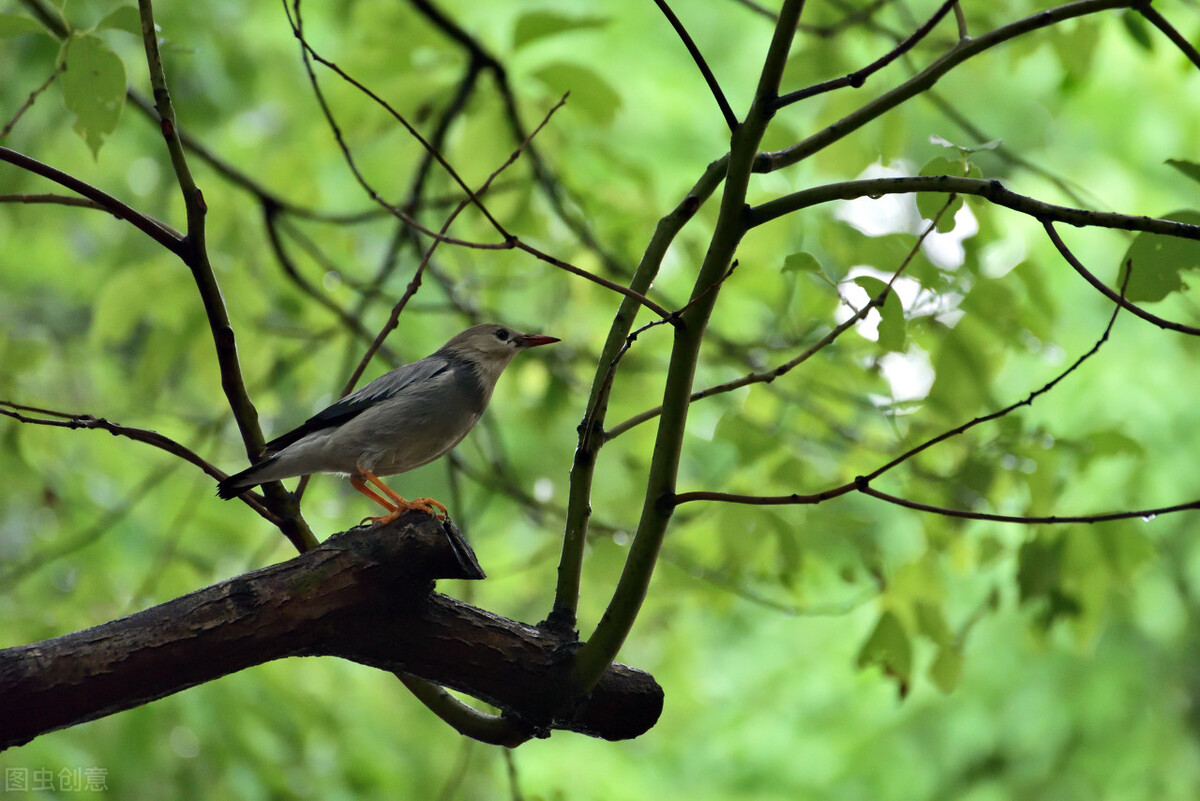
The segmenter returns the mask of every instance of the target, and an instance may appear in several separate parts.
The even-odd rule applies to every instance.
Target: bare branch
[[[611,386],[607,366],[614,360],[635,322],[638,308],[628,298],[620,306],[612,321],[592,382],[585,414],[578,429],[579,437],[571,468],[567,515],[553,607],[547,620],[554,626],[572,630],[575,626],[584,553],[591,516],[591,491],[598,452],[604,443],[603,430]],[[630,287],[648,291],[659,271],[668,250],[677,236],[721,183],[727,170],[728,157],[710,163],[703,175],[672,211],[660,219],[630,282]]]
[[[394,306],[388,320],[370,345],[344,387],[342,395],[346,395],[354,388],[371,359],[389,333],[397,326],[399,317],[409,301],[419,289],[422,275],[440,241],[435,238],[426,251],[415,272],[412,280],[399,300]],[[479,197],[485,194],[495,179],[518,159],[522,151],[528,144],[545,126],[556,111],[565,104],[565,96],[548,111],[543,120],[524,142],[510,155],[508,159],[492,172],[476,192],[470,193],[470,197],[465,199],[448,215],[439,232],[445,234],[458,216],[471,203],[480,204]]]
[[[0,139],[4,138],[9,134],[25,113],[33,104],[39,95],[44,92],[63,70],[66,62],[60,62],[42,84],[35,88],[10,119],[0,129]]]
[[[180,254],[183,248],[183,235],[166,224],[136,210],[116,198],[77,178],[12,149],[0,146],[0,160],[13,164],[27,171],[48,179],[90,200],[119,219],[127,220],[137,228],[173,253]]]
[[[751,227],[758,226],[800,209],[836,200],[849,200],[857,198],[921,192],[966,194],[982,197],[993,203],[1028,215],[1042,222],[1062,222],[1081,227],[1088,226],[1162,234],[1200,241],[1200,226],[1155,218],[1074,208],[1047,203],[1009,190],[998,180],[942,175],[853,180],[806,189],[761,204],[750,210]]]
[[[869,496],[906,508],[955,518],[1029,525],[1048,524],[1091,524],[1131,519],[1152,520],[1158,516],[1200,509],[1200,499],[1175,505],[1137,510],[1086,515],[1062,515],[1040,516],[1005,515],[954,509],[916,502],[874,489],[867,484],[857,490]]]
[[[1145,310],[1125,298],[1124,293],[1118,294],[1111,289],[1085,267],[1074,255],[1060,237],[1050,221],[1042,221],[1050,239],[1063,257],[1087,282],[1120,307],[1160,328],[1194,336],[1200,336],[1200,328],[1173,322]],[[1133,267],[1132,263],[1126,262],[1126,283]]]
[[[509,234],[472,192],[460,175],[431,143],[427,140],[392,106],[359,81],[351,76],[335,63],[323,57],[312,47],[304,36],[300,5],[300,0],[293,0],[294,17],[288,9],[287,0],[283,0],[283,6],[294,35],[301,44],[306,68],[312,85],[321,105],[347,160],[351,161],[349,151],[319,88],[316,77],[309,63],[309,58],[331,70],[390,114],[437,162],[463,191],[470,203],[474,204],[494,228],[507,239]],[[352,168],[360,183],[367,189],[367,184],[352,162]]]
[[[223,390],[238,427],[248,458],[255,459],[261,454],[265,446],[257,411],[246,388],[237,350],[235,336],[220,287],[208,256],[206,230],[207,205],[192,175],[180,136],[158,43],[158,34],[151,0],[138,0],[144,49],[161,130],[184,203],[187,222],[187,235],[175,252],[191,272],[201,299],[212,336]],[[281,521],[280,530],[301,551],[314,547],[318,541],[301,514],[297,504],[279,482],[269,482],[262,487],[269,506]]]
[[[65,428],[72,430],[98,430],[146,444],[171,454],[199,468],[205,473],[218,481],[224,479],[227,475],[186,446],[155,431],[121,425],[93,415],[70,413],[18,404],[0,399],[0,414],[26,424]],[[259,496],[249,492],[239,496],[257,513],[277,527],[282,525],[282,519],[264,506]],[[39,415],[42,417],[32,417],[21,412]]]
[[[1118,314],[1124,305],[1118,303],[1114,308],[1105,328],[1099,338],[1090,349],[1077,358],[1074,362],[1048,382],[1021,400],[1011,404],[995,412],[975,418],[968,422],[932,438],[913,448],[872,472],[855,480],[870,481],[936,444],[961,434],[977,425],[1003,417],[1023,406],[1031,406],[1036,399],[1050,391],[1097,353],[1108,340]],[[1128,272],[1122,287],[1122,299],[1129,280]]]
[[[644,600],[674,507],[664,501],[674,495],[694,373],[707,324],[720,292],[710,290],[726,272],[748,227],[746,199],[750,178],[761,141],[774,114],[774,104],[805,0],[785,0],[760,70],[754,96],[744,121],[733,134],[720,207],[711,239],[693,285],[691,297],[701,296],[682,316],[682,324],[674,327],[672,351],[664,383],[663,412],[657,434],[640,519],[619,582],[597,627],[577,655],[570,675],[576,691],[586,691],[615,657],[633,625]]]
[[[826,92],[846,87],[859,88],[863,86],[867,78],[885,67],[910,50],[932,31],[939,21],[953,8],[957,8],[958,0],[945,0],[930,18],[907,38],[883,56],[865,67],[839,78],[829,80],[784,95],[775,103],[778,109]]]
[[[667,316],[666,310],[646,297],[623,286],[550,255],[513,235],[491,216],[482,203],[462,182],[455,172],[450,173],[467,194],[467,201],[477,206],[505,241],[497,244],[476,243],[454,238],[423,226],[404,211],[384,200],[366,180],[354,161],[352,155],[325,99],[309,62],[309,57],[330,68],[382,106],[415,135],[408,123],[384,101],[364,86],[348,76],[335,65],[316,54],[304,39],[300,19],[292,20],[290,11],[288,15],[296,36],[302,43],[305,65],[320,105],[348,164],[360,185],[371,199],[417,230],[437,241],[468,248],[500,250],[519,249],[542,261],[629,297],[633,297],[660,316]],[[448,164],[439,157],[439,162],[449,170]],[[299,2],[294,0],[298,13]],[[428,145],[422,137],[421,142]]]
[[[961,63],[1015,37],[1070,19],[1109,9],[1137,6],[1146,0],[1079,0],[1036,13],[973,38],[960,41],[945,54],[915,76],[820,131],[793,145],[778,151],[761,153],[755,167],[757,172],[768,172],[798,163],[936,84],[938,80]]]
[[[689,399],[689,403],[758,383],[769,383],[795,368],[832,343],[851,327],[866,317],[870,311],[883,305],[896,280],[916,256],[925,240],[934,230],[943,215],[953,202],[955,196],[951,195],[919,237],[889,280],[884,289],[860,309],[795,358],[771,370],[753,373],[731,381],[709,387],[693,393]],[[608,441],[631,429],[661,414],[662,406],[658,406],[631,417],[605,432],[604,439]]]
[[[1163,33],[1196,67],[1200,69],[1200,51],[1193,45],[1167,20],[1148,2],[1143,2],[1135,6],[1136,10]]]
[[[297,288],[335,316],[346,330],[358,338],[368,343],[372,343],[372,336],[359,319],[345,310],[300,273],[294,261],[288,253],[280,237],[278,209],[269,205],[264,205],[264,222],[272,251],[285,274]],[[394,352],[380,344],[379,349],[386,360],[394,366],[399,363]]]
[[[665,0],[653,0],[671,25],[688,51],[708,86],[715,100],[730,131],[734,131],[739,123],[715,76],[692,38],[677,16]]]
[[[104,211],[108,211],[103,205],[87,198],[51,193],[36,193],[34,194],[0,194],[0,203],[60,205],[64,206],[85,208]]]
[[[1023,516],[1019,515],[1004,515],[952,509],[912,501],[872,488],[869,483],[879,476],[936,444],[963,433],[974,426],[1007,415],[1019,407],[1031,405],[1033,401],[1053,388],[1095,354],[1108,339],[1117,315],[1123,306],[1118,304],[1114,308],[1102,335],[1092,347],[1049,382],[1023,399],[1000,410],[977,418],[923,442],[869,474],[857,476],[853,481],[823,492],[806,495],[757,496],[731,493],[702,491],[677,494],[671,501],[676,506],[693,501],[715,501],[751,505],[814,505],[853,492],[857,492],[907,508],[958,518],[1028,524],[1092,523],[1135,518],[1148,519],[1161,515],[1200,508],[1200,500],[1170,506],[1139,510],[1080,515]],[[1121,292],[1127,287],[1130,275],[1128,271]]]

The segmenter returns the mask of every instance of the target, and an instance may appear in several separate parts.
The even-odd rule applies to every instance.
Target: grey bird
[[[479,421],[500,375],[516,354],[526,349],[559,341],[556,337],[522,333],[500,324],[474,325],[452,338],[432,355],[388,372],[308,419],[304,424],[268,443],[264,460],[219,482],[217,495],[227,500],[258,484],[320,472],[350,475],[351,485],[389,511],[371,520],[386,524],[411,508],[434,514],[433,506],[446,515],[445,506],[429,497],[407,501],[381,481],[379,476],[401,474],[433,461],[455,447]],[[382,491],[382,497],[368,483]]]

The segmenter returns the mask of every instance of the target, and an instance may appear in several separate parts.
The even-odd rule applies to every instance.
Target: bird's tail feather
[[[273,457],[232,475],[218,482],[217,493],[218,497],[226,500],[234,498],[261,482],[255,479],[255,473],[259,472],[262,468],[272,462]]]

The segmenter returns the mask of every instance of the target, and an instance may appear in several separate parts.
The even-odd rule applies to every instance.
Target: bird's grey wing
[[[331,405],[307,420],[300,426],[267,443],[267,452],[278,452],[314,432],[342,425],[383,400],[394,397],[415,383],[429,382],[452,368],[452,363],[446,358],[436,355],[399,367],[385,374]]]

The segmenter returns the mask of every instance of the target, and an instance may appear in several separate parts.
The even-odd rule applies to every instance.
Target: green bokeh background
[[[623,661],[651,671],[667,692],[663,720],[640,740],[612,744],[562,732],[510,752],[464,741],[424,710],[389,674],[330,659],[289,658],[0,753],[5,770],[103,768],[110,798],[313,798],[770,799],[1186,799],[1200,792],[1199,565],[1194,512],[1093,526],[1010,526],[924,516],[854,495],[814,507],[681,507]],[[949,267],[919,255],[909,270],[930,302],[964,314],[945,318],[906,302],[904,352],[927,355],[935,377],[927,398],[893,403],[880,345],[856,331],[785,377],[694,404],[679,487],[760,493],[815,492],[854,478],[938,432],[1027,396],[1097,342],[1112,308],[1058,259],[1036,221],[971,200],[961,262]],[[920,97],[799,165],[752,181],[751,201],[862,175],[875,164],[915,175],[933,158],[959,158],[930,136],[968,145],[999,138],[1005,147],[968,156],[983,176],[1050,202],[1157,216],[1197,207],[1198,184],[1164,161],[1200,161],[1200,74],[1159,33],[1117,10],[1040,31],[971,60],[937,84],[937,103]],[[0,400],[100,416],[175,437],[230,472],[246,463],[220,389],[209,331],[189,273],[134,228],[94,210],[0,204]],[[104,434],[1,422],[0,437],[0,647],[36,641],[109,620],[291,555],[287,541],[242,505],[217,501],[208,478],[165,454]],[[402,493],[442,498],[474,544],[490,579],[439,588],[496,612],[534,623],[549,611],[576,427],[618,296],[518,253],[446,248],[387,344],[402,361],[424,356],[477,315],[561,336],[563,343],[522,357],[504,375],[484,424],[458,448],[459,467],[442,460],[393,482]],[[502,63],[528,128],[569,89],[571,98],[535,141],[567,203],[625,270],[634,266],[656,223],[728,146],[728,131],[688,55],[652,3],[444,4],[443,9]],[[1085,513],[1173,504],[1197,497],[1197,343],[1122,315],[1101,352],[1035,405],[940,445],[879,481],[890,492],[939,505],[1020,514]],[[156,7],[179,124],[213,152],[286,200],[336,213],[370,209],[321,118],[280,5],[209,1]],[[285,277],[270,253],[256,199],[192,157],[208,206],[209,249],[237,333],[243,370],[268,435],[284,431],[330,401],[364,347]],[[879,238],[860,234],[831,204],[752,231],[717,306],[697,388],[786,362],[834,325],[838,298],[827,279],[853,281],[854,266],[891,272],[915,242],[914,227]],[[467,68],[465,54],[406,3],[305,3],[309,41],[428,132]],[[182,207],[158,129],[129,104],[94,155],[55,81],[3,141],[181,228]],[[600,455],[580,614],[584,637],[603,613],[637,521],[655,427],[647,423],[611,442]],[[840,4],[810,2],[784,81],[785,91],[849,72],[879,56],[937,5],[891,2],[843,30]],[[772,26],[740,3],[677,7],[739,114],[747,107]],[[363,173],[390,199],[406,192],[421,148],[385,113],[325,71],[320,78]],[[306,278],[350,309],[386,254],[394,227],[380,219],[351,227],[292,220],[329,258],[320,264],[289,243]],[[505,174],[488,206],[520,237],[580,267],[611,275],[532,184],[527,155]],[[953,44],[950,18],[924,44],[865,84],[780,111],[764,146],[787,147],[897,84]],[[493,77],[484,74],[443,148],[470,185],[478,184],[515,149]],[[4,18],[0,52],[0,117],[7,119],[54,70],[60,43]],[[610,424],[658,403],[671,336],[661,327],[640,336],[615,384]],[[710,202],[672,247],[654,297],[676,307],[687,296],[716,213]],[[346,528],[369,511],[340,479],[317,477],[305,498],[305,515],[319,535]],[[1113,285],[1130,235],[1061,229],[1083,263]],[[112,25],[90,34],[120,58],[130,87],[149,92],[141,40]],[[377,331],[418,261],[409,248],[360,319]],[[973,35],[1050,3],[963,3]],[[1200,308],[1183,272],[1180,289],[1150,309],[1195,326]],[[81,34],[121,6],[67,3],[64,17]],[[0,194],[53,191],[50,184],[2,164]],[[1200,34],[1194,3],[1155,3],[1194,42]],[[452,233],[494,242],[494,232],[469,212]],[[499,486],[496,469],[545,505],[531,510]],[[453,197],[454,185],[435,169],[429,193]],[[6,2],[0,13],[29,18],[26,3]]]

